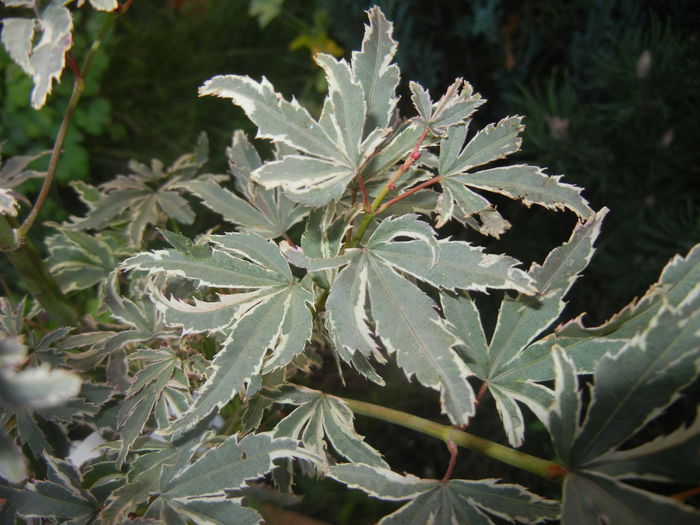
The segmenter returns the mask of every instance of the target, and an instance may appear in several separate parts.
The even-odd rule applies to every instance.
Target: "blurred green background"
[[[517,161],[546,166],[551,174],[565,174],[565,181],[582,187],[593,208],[610,207],[597,254],[569,298],[568,318],[586,310],[590,323],[604,320],[646,289],[672,254],[685,252],[700,239],[700,141],[696,130],[700,119],[700,14],[696,0],[446,0],[435,2],[412,0],[359,1],[348,0],[135,0],[129,12],[118,21],[95,65],[69,135],[58,175],[58,185],[43,218],[59,221],[81,211],[67,182],[80,179],[96,184],[125,172],[127,159],[171,161],[191,149],[200,130],[209,133],[212,154],[208,170],[225,171],[224,150],[235,128],[255,131],[239,109],[220,99],[196,97],[197,86],[216,74],[236,73],[268,78],[286,97],[294,95],[313,111],[319,111],[325,84],[311,57],[320,50],[345,57],[361,43],[366,8],[377,3],[394,24],[401,70],[404,115],[412,115],[406,87],[409,80],[418,80],[436,96],[458,76],[464,77],[489,101],[475,116],[479,127],[512,114],[525,115],[524,147]],[[28,108],[31,81],[0,51],[0,138],[4,157],[49,149],[71,91],[69,71],[40,112]],[[490,251],[512,254],[527,263],[541,261],[550,249],[568,238],[576,219],[570,213],[530,209],[503,199],[498,206],[515,227],[497,242],[447,225],[444,233],[486,245]],[[359,428],[376,437],[369,442],[387,452],[389,461],[422,476],[441,476],[448,453],[433,439],[385,430],[387,426],[359,420]],[[369,523],[391,504],[375,504],[363,496],[349,497],[335,484],[309,486],[304,512],[337,523]],[[374,400],[432,418],[436,404],[426,401],[425,391],[407,383],[392,369],[384,372],[397,377],[392,392],[378,391]],[[83,8],[76,19],[75,55],[82,56],[104,15]],[[456,476],[508,476],[508,470],[464,452]],[[496,419],[485,416],[472,423],[477,434],[502,440]],[[337,376],[312,379],[330,390],[337,387]],[[530,430],[543,436],[534,443],[546,450],[546,435],[534,422]],[[372,396],[359,387],[357,395]]]

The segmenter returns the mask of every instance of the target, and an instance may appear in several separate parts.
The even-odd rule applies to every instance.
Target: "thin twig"
[[[475,410],[479,406],[484,396],[488,390],[488,382],[484,381],[481,386],[476,398],[475,403]]]
[[[358,172],[357,178],[360,190],[362,195],[363,201],[363,208],[366,214],[371,211],[371,206],[366,189],[362,175]]]
[[[22,224],[17,230],[17,241],[20,245],[33,226],[49,195],[53,183],[66,136],[79,101],[85,89],[85,81],[94,58],[100,47],[107,33],[118,16],[126,11],[131,4],[132,0],[128,0],[117,10],[108,14],[104,21],[100,32],[88,51],[82,68],[78,68],[73,56],[69,54],[68,59],[68,66],[76,73],[73,86],[73,90],[55,140],[48,167],[41,190],[32,208]]]
[[[397,171],[389,180],[386,185],[390,191],[391,190],[395,189],[395,184],[421,156],[420,148],[426,137],[430,128],[426,127],[406,159],[399,169]]]
[[[429,131],[426,126],[419,138],[406,159],[399,169],[394,174],[381,188],[368,209],[367,204],[366,195],[363,194],[365,210],[365,215],[362,219],[354,235],[347,240],[344,244],[342,250],[358,246],[367,228],[377,214],[379,209],[387,209],[382,204],[389,192],[395,189],[395,184],[402,175],[420,158],[421,154],[420,149]],[[361,181],[362,189],[364,184],[360,176],[357,181]],[[408,195],[404,193],[400,198],[404,198]],[[392,204],[397,200],[391,200]],[[417,191],[422,188],[418,188],[414,191]]]
[[[406,191],[400,195],[394,198],[387,202],[379,208],[376,212],[376,214],[380,214],[387,210],[391,206],[413,194],[425,188],[440,182],[441,178],[439,175],[414,187]]]
[[[448,466],[442,479],[443,482],[446,482],[450,480],[455,467],[458,454],[458,448],[456,444],[451,441],[447,441],[446,445],[450,453],[450,458]]]

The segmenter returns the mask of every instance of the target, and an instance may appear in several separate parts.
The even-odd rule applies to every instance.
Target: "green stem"
[[[350,240],[344,248],[353,248],[358,246],[366,230],[376,215],[376,213],[371,213],[371,212],[364,215],[359,225]]]
[[[451,442],[462,447],[479,452],[494,459],[527,471],[551,481],[561,481],[566,473],[566,469],[557,463],[530,455],[473,435],[450,426],[441,424],[400,411],[369,403],[340,397],[354,413],[378,419],[399,425],[438,438],[447,444]]]
[[[85,89],[85,80],[95,56],[99,50],[106,35],[114,22],[126,9],[109,13],[105,18],[97,38],[92,44],[87,54],[81,71],[76,72],[72,93],[57,134],[52,151],[47,172],[40,192],[31,210],[22,224],[17,230],[17,243],[22,244],[35,222],[49,195],[55,176],[64,143],[76,108]]]

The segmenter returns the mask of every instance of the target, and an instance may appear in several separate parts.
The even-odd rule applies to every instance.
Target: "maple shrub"
[[[43,261],[27,236],[48,193],[62,143],[98,41],[80,69],[70,53],[72,17],[64,2],[4,1],[19,14],[3,21],[2,39],[11,56],[35,81],[31,104],[40,108],[67,62],[76,76],[74,92],[46,173],[28,169],[35,156],[12,157],[0,165],[0,245],[30,294],[26,299],[8,288],[0,303],[0,494],[3,518],[56,523],[256,524],[270,503],[289,500],[300,477],[325,478],[397,505],[380,523],[492,524],[501,520],[529,523],[559,520],[566,525],[694,523],[700,516],[691,500],[700,479],[700,419],[691,415],[673,425],[652,425],[697,377],[700,361],[700,246],[671,260],[648,292],[598,327],[585,326],[581,316],[562,321],[564,298],[590,261],[607,210],[593,211],[577,188],[537,167],[503,161],[521,147],[522,118],[512,117],[472,130],[472,117],[484,100],[460,78],[436,100],[416,82],[408,83],[415,115],[403,119],[397,112],[399,75],[391,26],[378,7],[369,10],[362,46],[348,61],[319,53],[315,59],[326,75],[328,90],[319,118],[276,92],[269,81],[234,75],[217,76],[203,83],[198,94],[229,99],[258,127],[257,137],[273,143],[275,156],[264,160],[244,132],[235,131],[227,151],[229,174],[207,174],[208,142],[203,134],[194,150],[171,164],[130,162],[128,173],[96,187],[82,182],[73,185],[89,211],[52,227]],[[490,253],[472,243],[439,236],[436,229],[448,223],[498,238],[511,227],[488,197],[495,194],[579,217],[569,239],[527,270],[514,257]],[[443,440],[451,456],[441,479],[421,479],[388,462],[354,427],[355,416],[374,418]],[[348,389],[340,378],[332,393],[311,388],[322,368],[370,391],[385,388],[384,364],[390,361],[410,380],[440,396],[432,410],[440,423],[343,395]],[[454,479],[460,446],[549,481],[558,499],[543,498],[516,480]],[[502,445],[465,432],[477,410],[493,410],[508,441]],[[519,451],[529,434],[523,408],[527,408],[550,433],[545,459]],[[44,177],[44,188],[27,214],[16,187],[29,177]],[[221,217],[221,225],[188,238],[177,225],[198,226],[197,209]],[[90,0],[91,7],[107,11],[103,34],[127,8],[113,0]],[[487,292],[499,302],[495,323],[490,324],[478,298]]]

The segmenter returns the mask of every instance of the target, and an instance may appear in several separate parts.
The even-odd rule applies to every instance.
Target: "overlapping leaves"
[[[538,496],[517,485],[499,484],[493,479],[473,481],[461,480],[440,481],[420,479],[411,475],[401,475],[384,468],[357,463],[336,465],[329,469],[329,476],[351,488],[357,488],[376,498],[392,501],[410,501],[393,513],[384,517],[379,523],[383,525],[400,525],[414,523],[454,524],[458,523],[493,525],[492,516],[523,523],[537,523],[557,518],[559,509],[558,503]]]
[[[0,496],[10,501],[15,512],[25,518],[51,518],[78,524],[92,522],[107,525],[120,523],[141,504],[148,502],[144,518],[165,523],[224,523],[259,524],[261,517],[253,509],[242,506],[242,497],[229,497],[226,493],[244,488],[247,481],[258,479],[275,468],[274,461],[281,458],[298,458],[313,462],[317,459],[302,449],[293,440],[273,437],[269,434],[254,434],[239,440],[235,434],[194,460],[194,454],[204,446],[202,433],[198,432],[192,437],[172,443],[145,443],[127,476],[115,485],[113,480],[124,477],[100,464],[91,465],[84,476],[69,462],[45,455],[49,474],[46,480],[30,482],[22,489],[0,484]],[[112,493],[102,491],[100,486],[112,484]],[[92,491],[85,488],[88,475],[91,479]]]
[[[298,405],[296,409],[284,418],[274,429],[274,434],[279,437],[288,437],[300,440],[306,448],[320,458],[325,458],[327,452],[330,453],[329,446],[344,458],[354,463],[359,463],[388,468],[380,453],[365,442],[363,437],[355,432],[352,423],[354,413],[339,399],[304,387],[286,388],[287,389],[274,396],[275,403]]]
[[[538,292],[535,296],[519,295],[513,298],[506,295],[502,300],[495,329],[491,339],[487,341],[478,309],[470,295],[442,295],[442,303],[447,320],[453,325],[462,342],[458,349],[473,373],[489,385],[510,442],[517,447],[523,442],[524,420],[518,402],[523,402],[541,418],[552,399],[551,391],[537,382],[553,379],[553,369],[548,355],[543,355],[533,341],[557,320],[565,305],[563,298],[593,255],[595,243],[606,209],[584,224],[577,225],[568,242],[552,251],[542,265],[534,264],[528,272]],[[588,348],[579,348],[571,355],[580,362],[580,369],[585,370],[605,351],[602,347],[592,346]]]
[[[221,186],[217,181],[210,178],[186,181],[178,184],[178,188],[183,188],[202,199],[204,205],[223,216],[225,220],[238,226],[239,231],[254,232],[266,238],[275,238],[283,235],[295,224],[304,218],[308,213],[308,209],[288,199],[280,188],[276,188],[268,190],[251,179],[251,174],[263,164],[256,150],[250,143],[243,132],[239,130],[234,133],[232,143],[227,152],[230,170],[234,178],[235,186],[244,198]]]
[[[181,156],[167,170],[161,161],[154,159],[149,166],[133,161],[129,165],[131,173],[127,175],[119,175],[113,180],[100,185],[99,190],[86,184],[78,183],[74,185],[84,203],[90,208],[87,215],[81,218],[73,217],[72,227],[82,230],[104,229],[108,226],[126,225],[126,233],[132,246],[137,247],[141,245],[146,228],[150,225],[163,225],[166,219],[170,218],[185,224],[190,224],[194,221],[195,213],[181,193],[180,183],[194,178],[208,158],[208,140],[205,134],[201,134],[195,152]],[[201,175],[199,179],[218,178],[213,176]]]
[[[300,251],[288,249],[285,253],[292,263],[314,272],[347,264],[332,283],[326,305],[328,331],[338,353],[344,360],[354,363],[353,355],[357,353],[383,361],[375,337],[379,339],[388,353],[396,355],[398,364],[409,378],[415,376],[422,385],[441,391],[442,409],[454,422],[465,423],[473,413],[474,394],[466,378],[470,371],[452,348],[460,342],[437,312],[434,301],[405,275],[448,290],[462,289],[483,290],[490,288],[514,289],[526,293],[534,293],[532,279],[516,267],[517,261],[509,257],[484,254],[482,250],[462,242],[436,240],[433,229],[412,214],[401,217],[385,219],[369,238],[364,249],[347,249],[344,255],[327,258],[308,258]],[[398,238],[409,238],[414,240],[403,241]]]
[[[121,469],[130,447],[142,432],[151,416],[155,415],[155,426],[159,429],[165,429],[170,423],[170,415],[184,413],[191,403],[189,396],[189,384],[181,368],[181,363],[170,348],[166,347],[158,350],[142,349],[130,355],[130,361],[140,361],[143,365],[135,375],[125,394],[125,398],[120,406],[117,422],[117,427],[121,435],[121,446],[117,460],[117,468]]]
[[[366,29],[361,51],[353,53],[351,64],[325,54],[317,54],[316,61],[325,71],[329,89],[321,115],[317,121],[295,100],[287,101],[275,92],[272,85],[264,77],[260,83],[248,77],[235,75],[217,76],[206,82],[200,89],[200,95],[214,95],[230,99],[244,110],[248,116],[258,127],[258,136],[285,144],[298,152],[285,155],[279,160],[265,163],[252,173],[252,178],[268,189],[282,187],[290,199],[317,207],[342,196],[348,183],[356,176],[364,163],[368,161],[383,140],[396,103],[395,91],[399,78],[398,68],[391,64],[397,46],[391,37],[392,26],[377,7],[368,11],[370,24]]]
[[[208,377],[193,405],[171,428],[172,432],[185,430],[206,417],[214,410],[220,408],[240,391],[256,376],[288,365],[295,356],[302,352],[311,333],[311,313],[307,305],[312,302],[311,294],[294,278],[286,261],[281,255],[276,245],[255,234],[245,233],[229,233],[210,237],[211,247],[182,245],[178,248],[137,254],[125,261],[124,268],[143,270],[177,280],[186,279],[201,289],[228,289],[231,293],[216,292],[216,300],[207,301],[196,299],[191,303],[164,295],[152,286],[153,295],[168,324],[181,326],[184,332],[203,332],[222,333],[225,338],[221,349],[212,362]]]
[[[663,304],[641,332],[629,339],[621,350],[606,353],[596,364],[590,394],[591,401],[580,420],[583,404],[576,387],[576,370],[573,361],[556,347],[551,351],[556,371],[556,397],[546,420],[556,451],[569,470],[565,479],[562,518],[562,524],[594,524],[603,519],[610,522],[629,521],[652,524],[668,519],[681,523],[692,523],[700,518],[697,509],[629,485],[624,481],[639,479],[673,480],[686,479],[695,484],[700,474],[700,467],[695,459],[699,429],[697,423],[635,448],[622,451],[616,450],[637,433],[675,401],[679,392],[700,374],[700,335],[696,329],[700,320],[700,286],[696,285],[677,306]],[[675,462],[676,471],[670,477],[664,459],[685,458],[682,462]]]

